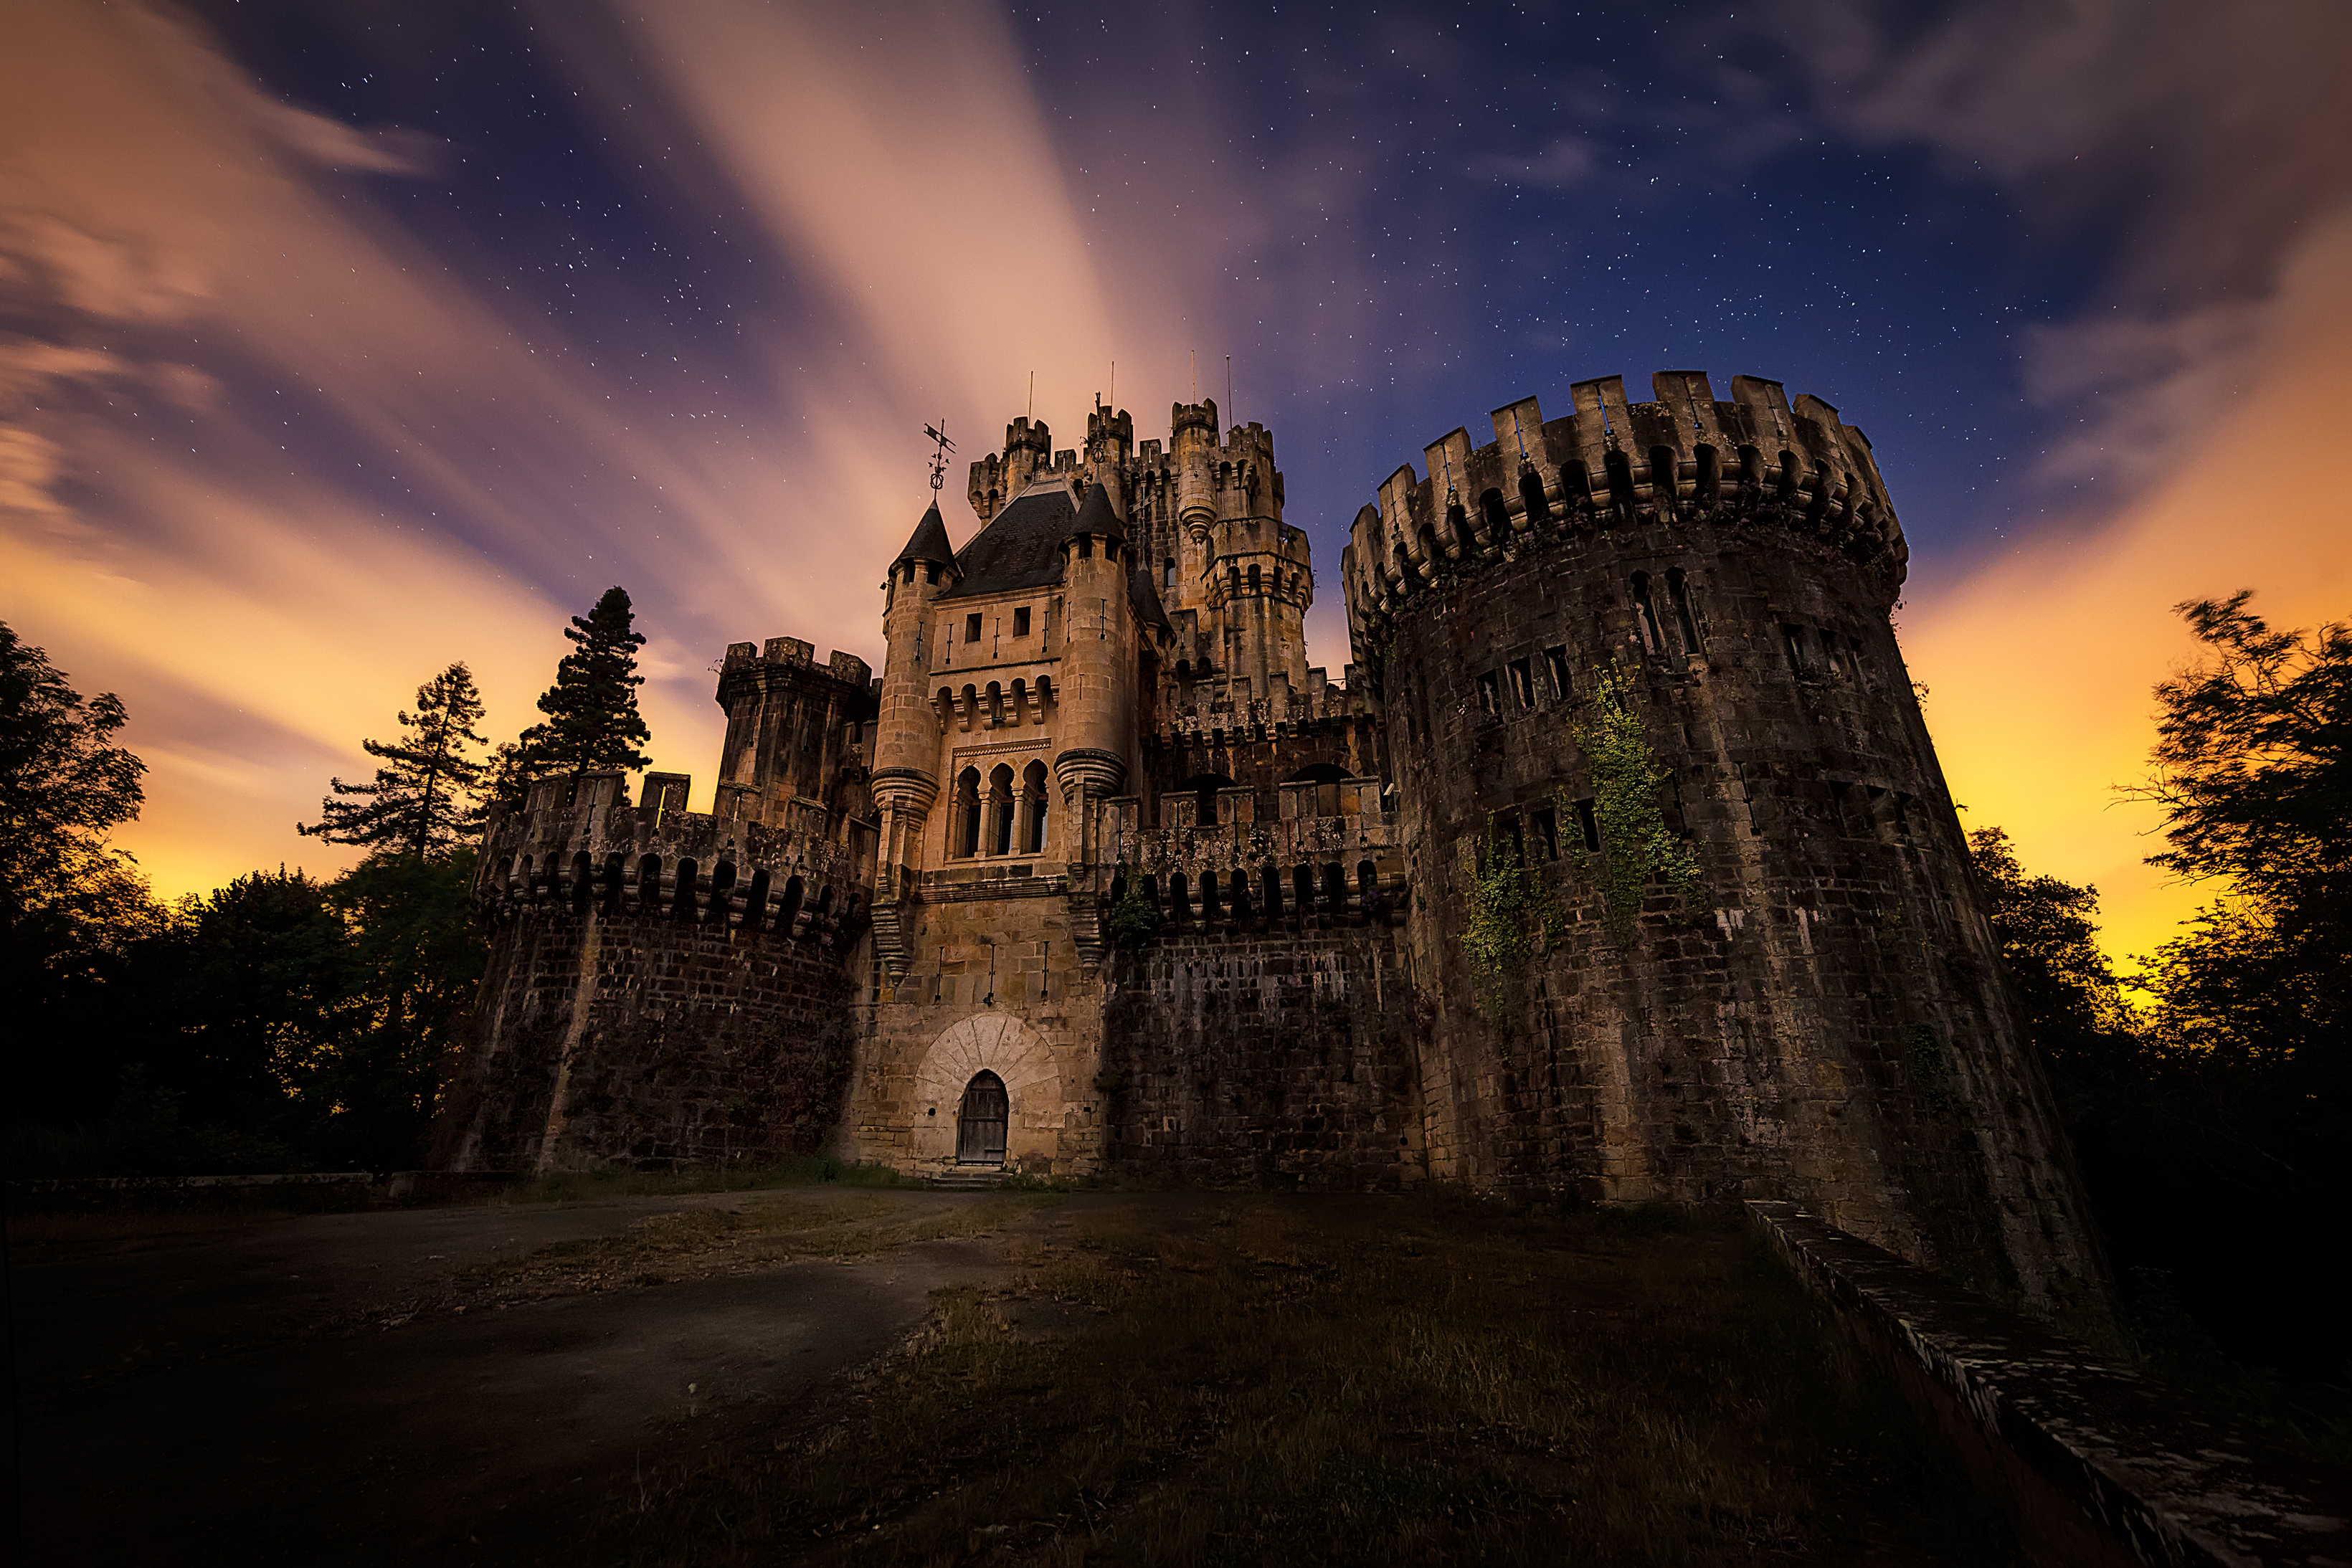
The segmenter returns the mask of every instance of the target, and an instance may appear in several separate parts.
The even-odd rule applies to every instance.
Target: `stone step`
[[[930,1186],[937,1189],[958,1190],[977,1190],[995,1188],[1001,1186],[1004,1178],[1003,1167],[994,1166],[974,1166],[950,1168],[933,1175],[930,1178]]]

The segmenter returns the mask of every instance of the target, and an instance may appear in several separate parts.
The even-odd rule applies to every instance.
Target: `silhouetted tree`
[[[383,761],[371,784],[346,784],[338,778],[331,780],[332,795],[322,801],[321,821],[298,825],[298,831],[332,842],[363,846],[377,854],[393,853],[418,862],[444,855],[478,829],[482,813],[477,795],[483,786],[485,767],[469,749],[486,743],[474,729],[484,709],[467,664],[457,662],[418,688],[416,711],[396,714],[404,737],[391,744],[364,738],[362,749]]]
[[[633,613],[628,594],[618,585],[605,591],[587,617],[574,617],[563,633],[575,648],[560,662],[554,685],[538,700],[547,721],[526,729],[511,748],[502,748],[491,766],[499,798],[514,798],[538,778],[601,768],[640,769],[649,760],[637,748],[650,735],[638,711],[635,690],[644,681],[635,672],[635,651],[646,639],[633,630]]]

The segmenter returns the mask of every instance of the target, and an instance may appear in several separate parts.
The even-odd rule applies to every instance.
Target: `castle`
[[[1532,397],[1494,412],[1490,441],[1456,429],[1388,477],[1356,518],[1336,580],[1318,580],[1264,428],[1221,429],[1214,402],[1175,405],[1170,440],[1136,443],[1129,415],[1097,405],[1076,450],[1024,418],[969,474],[977,529],[958,548],[935,504],[887,569],[883,669],[785,637],[728,648],[717,692],[729,720],[712,811],[687,812],[685,777],[651,773],[633,806],[616,773],[546,781],[488,823],[477,894],[495,936],[469,1049],[446,1095],[436,1158],[458,1169],[763,1161],[818,1147],[921,1173],[996,1168],[1365,1190],[1433,1179],[1617,1201],[1794,1197],[1895,1251],[2045,1311],[2097,1298],[2099,1268],[2044,1085],[2010,1014],[1982,896],[1890,622],[1907,549],[1867,441],[1827,403],[1744,376],[1720,402],[1704,373],[1664,372],[1641,403],[1613,377],[1576,383],[1570,413],[1548,420]],[[1633,793],[1588,755],[1591,727],[1612,692],[1638,717],[1648,784]],[[1343,596],[1354,657],[1339,683],[1307,664],[1302,620],[1318,591]],[[1660,822],[1682,876],[1647,875],[1608,830],[1629,810]],[[1492,889],[1516,874],[1531,895],[1497,905]]]

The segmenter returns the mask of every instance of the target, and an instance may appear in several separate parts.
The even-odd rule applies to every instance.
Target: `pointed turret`
[[[909,561],[941,564],[953,569],[955,558],[945,526],[935,499],[918,524],[906,546],[894,559],[893,566],[902,565]]]
[[[1125,540],[1126,531],[1103,484],[1098,481],[1090,486],[1068,529],[1070,535],[1090,535],[1099,538]]]

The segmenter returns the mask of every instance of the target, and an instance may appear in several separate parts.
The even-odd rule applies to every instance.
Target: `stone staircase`
[[[1003,1166],[991,1165],[951,1166],[930,1176],[929,1184],[935,1189],[964,1191],[992,1189],[1003,1186],[1005,1172]]]

